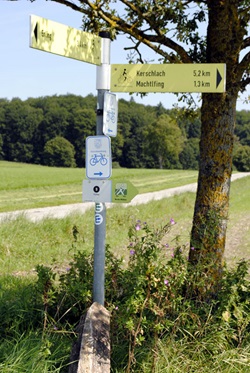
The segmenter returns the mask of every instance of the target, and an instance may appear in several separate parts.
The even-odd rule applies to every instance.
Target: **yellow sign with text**
[[[225,92],[226,78],[226,64],[115,64],[111,66],[111,91],[116,92],[138,92],[142,93],[147,92],[194,92],[220,93]]]
[[[30,47],[55,54],[98,65],[101,65],[101,39],[99,36],[70,27],[38,16],[31,15],[30,30]]]

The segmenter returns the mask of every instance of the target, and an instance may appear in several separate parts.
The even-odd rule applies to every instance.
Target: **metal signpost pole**
[[[105,203],[95,203],[95,219],[94,242],[94,268],[93,291],[93,301],[98,303],[104,306],[104,296],[105,266],[105,249],[106,227],[106,208]],[[105,92],[110,90],[110,85],[110,36],[109,32],[100,32],[99,36],[102,38],[102,64],[97,67],[96,83],[97,89],[97,112],[96,135],[103,135],[103,118],[104,96]]]

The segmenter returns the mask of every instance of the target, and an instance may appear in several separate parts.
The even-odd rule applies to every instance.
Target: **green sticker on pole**
[[[137,189],[131,182],[127,181],[112,181],[112,202],[119,203],[128,203],[138,194],[138,190]]]

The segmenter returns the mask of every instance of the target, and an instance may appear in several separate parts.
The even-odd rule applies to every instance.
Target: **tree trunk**
[[[198,188],[196,198],[191,237],[191,249],[189,255],[190,267],[193,271],[195,265],[195,296],[201,298],[213,296],[218,291],[222,274],[223,264],[229,204],[230,181],[232,169],[232,157],[234,137],[234,128],[236,109],[236,98],[227,95],[215,94],[208,94],[203,96],[203,102],[201,111],[202,121],[202,128],[200,146],[200,164],[198,182]],[[194,289],[192,286],[192,293]]]
[[[159,165],[159,169],[163,169],[163,158],[160,154],[158,157]]]
[[[209,21],[207,37],[207,63],[226,63],[227,69],[227,82],[226,93],[220,94],[215,93],[203,94],[203,99],[201,111],[201,123],[202,121],[200,148],[200,161],[198,181],[198,188],[196,198],[191,236],[191,247],[189,255],[190,283],[188,290],[189,296],[193,296],[200,300],[208,299],[215,296],[219,288],[223,270],[223,258],[225,247],[226,232],[229,206],[230,181],[232,169],[232,158],[234,138],[234,128],[236,112],[236,102],[238,91],[238,84],[236,71],[238,62],[240,48],[243,37],[239,19],[237,15],[237,2],[229,0],[217,1],[209,0]]]

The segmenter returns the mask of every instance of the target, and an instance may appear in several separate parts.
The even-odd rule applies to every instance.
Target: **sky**
[[[0,0],[0,43],[1,47],[0,70],[0,98],[6,98],[10,100],[15,97],[25,100],[30,97],[34,97],[69,94],[80,95],[84,97],[90,94],[96,95],[96,66],[92,64],[37,50],[29,47],[30,21],[30,15],[36,15],[74,28],[81,29],[82,19],[81,14],[63,5],[43,0],[39,0],[32,2],[26,0],[14,1]],[[134,100],[145,105],[157,105],[161,102],[165,108],[170,109],[177,103],[177,96],[171,93],[149,93],[146,97],[140,98],[140,96],[133,94]],[[123,48],[126,42],[126,38],[119,36],[116,41],[111,43],[111,55],[110,60],[111,64],[127,64],[127,52]],[[249,105],[243,103],[245,97],[250,96],[250,86],[244,95],[240,97],[237,103],[237,110],[250,110]],[[127,93],[117,93],[117,99],[123,98],[130,101],[131,95]],[[149,50],[149,59],[153,56]]]

